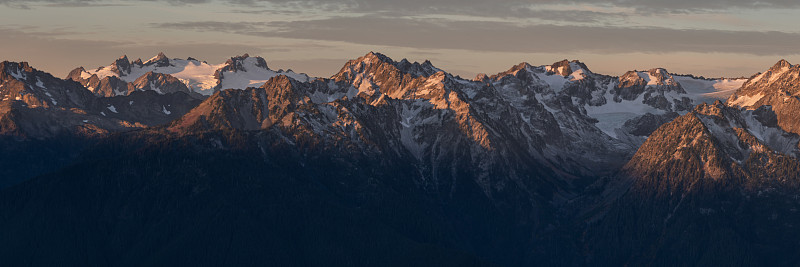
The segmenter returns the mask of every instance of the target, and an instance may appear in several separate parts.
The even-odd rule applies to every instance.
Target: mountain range
[[[566,60],[538,67],[524,62],[500,73],[464,79],[424,62],[396,61],[384,55],[372,52],[346,63],[339,72],[328,78],[317,78],[287,70],[270,70],[265,59],[244,54],[217,66],[194,59],[170,59],[162,53],[147,61],[119,58],[110,65],[91,70],[76,68],[63,80],[23,63],[0,63],[0,163],[0,211],[0,256],[13,265],[260,265],[440,265],[517,266],[540,265],[572,266],[601,265],[794,265],[798,263],[797,220],[800,138],[800,67],[782,60],[770,69],[749,78],[719,79],[673,74],[663,68],[627,72],[618,77],[594,73],[583,62]]]

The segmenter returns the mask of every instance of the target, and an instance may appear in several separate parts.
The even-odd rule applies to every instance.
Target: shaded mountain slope
[[[767,85],[754,85],[777,69],[784,72],[790,68],[780,62],[765,74],[754,76],[726,103],[702,104],[690,113],[662,126],[652,134],[622,170],[622,174],[617,178],[629,184],[627,192],[618,198],[599,222],[586,224],[586,237],[589,262],[621,264],[669,266],[674,265],[719,264],[737,266],[783,266],[796,264],[800,259],[796,256],[800,246],[796,241],[800,234],[795,225],[799,218],[797,212],[800,183],[799,136],[792,131],[792,122],[797,121],[797,114],[782,112],[781,102],[791,103],[793,96],[776,102],[768,96],[784,92],[786,87]],[[743,98],[754,91],[765,96],[739,110]],[[771,82],[786,85],[779,79],[793,79],[791,75],[784,75]]]
[[[166,123],[178,118],[200,103],[199,100],[183,92],[161,95],[151,92],[134,92],[129,95],[109,98],[95,96],[88,90],[76,82],[60,79],[30,67],[27,63],[3,62],[0,67],[0,143],[4,149],[0,153],[0,161],[6,163],[0,170],[0,188],[4,187],[43,173],[56,170],[71,162],[84,148],[113,133],[133,130]]]

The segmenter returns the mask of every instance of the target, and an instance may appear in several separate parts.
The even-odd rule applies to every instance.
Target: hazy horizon
[[[181,0],[159,1],[115,0],[36,0],[32,1],[0,0],[0,60],[26,61],[36,68],[63,77],[72,69],[82,66],[88,69],[108,65],[121,55],[145,60],[162,51],[171,58],[195,58],[217,64],[231,57],[247,53],[265,58],[272,69],[290,69],[319,77],[328,77],[338,71],[348,60],[357,58],[371,51],[379,52],[398,60],[405,58],[414,61],[430,60],[438,67],[466,78],[472,78],[478,73],[492,74],[504,71],[521,62],[543,65],[566,59],[583,61],[594,72],[611,75],[620,75],[627,71],[662,67],[674,73],[688,73],[710,77],[747,77],[768,68],[782,58],[795,63],[800,60],[796,46],[800,38],[800,33],[794,26],[800,19],[795,16],[800,4],[789,1],[775,0],[758,2],[714,0],[697,3],[690,1],[673,1],[668,4],[645,0],[611,1],[529,1],[505,0],[493,2],[441,0],[397,3],[379,0],[292,1],[282,0]]]

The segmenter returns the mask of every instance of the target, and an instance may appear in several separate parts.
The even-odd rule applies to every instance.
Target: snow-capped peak
[[[124,55],[118,59],[111,65],[110,70],[120,76],[125,76],[131,72],[131,64],[126,55]]]
[[[656,86],[680,86],[680,84],[676,82],[674,77],[666,69],[660,68],[656,68],[646,71],[630,71],[626,73],[620,77],[620,81],[627,86],[635,85]]]
[[[159,67],[165,67],[170,65],[170,61],[168,57],[162,52],[159,53],[159,54],[150,59],[143,64],[146,65],[155,65]]]
[[[220,69],[219,72],[224,72],[228,71],[233,72],[243,71],[254,70],[258,68],[262,69],[269,70],[266,60],[261,57],[250,57],[249,54],[243,54],[245,55],[230,58],[226,61],[225,66]]]
[[[573,72],[578,72],[579,70],[582,74],[591,73],[586,65],[576,60],[570,61],[564,58],[564,60],[554,63],[548,66],[544,66],[548,74],[556,74],[562,76],[567,77],[573,74]]]
[[[79,69],[79,75],[81,79],[90,79],[92,76],[92,74],[86,71],[85,68],[81,67]]]
[[[790,101],[793,97],[797,97],[800,93],[800,65],[792,65],[787,61],[782,59],[768,70],[753,77],[744,83],[742,87],[728,99],[728,105],[743,108],[753,109],[763,105],[771,105],[778,109],[777,105],[782,105]]]
[[[527,70],[533,68],[533,66],[527,62],[522,62],[512,67],[508,72],[509,73],[515,73],[521,70]]]
[[[369,62],[381,61],[387,63],[394,64],[393,60],[387,56],[383,54],[371,51],[363,57],[364,61]]]
[[[554,63],[550,66],[546,66],[547,73],[550,74],[557,74],[565,77],[568,76],[572,74],[572,68],[570,65],[569,61],[567,59]]]
[[[677,84],[674,79],[672,75],[665,69],[661,68],[655,68],[645,72],[638,72],[637,74],[643,79],[647,82],[647,85],[661,85],[676,86]]]
[[[758,83],[771,83],[777,80],[785,73],[791,69],[800,66],[800,65],[795,66],[791,64],[787,61],[783,59],[780,60],[768,70],[764,72],[759,74],[749,81],[747,83],[745,86],[752,85]]]
[[[422,63],[416,62],[411,63],[408,59],[403,59],[399,61],[394,61],[389,57],[380,53],[374,52],[370,52],[367,54],[357,59],[349,61],[334,77],[341,77],[347,73],[352,72],[354,68],[359,69],[364,68],[368,69],[375,68],[384,68],[395,69],[400,72],[411,75],[413,77],[427,77],[442,71],[441,69],[435,67],[431,62],[427,60]]]
[[[778,61],[770,70],[779,70],[793,67],[793,65],[786,60],[784,59],[782,59]]]
[[[311,81],[310,77],[304,74],[299,74],[290,70],[284,71],[274,71],[268,68],[266,61],[261,57],[252,57],[245,53],[244,55],[230,58],[223,66],[214,72],[214,76],[218,83],[214,88],[214,91],[225,89],[244,89],[250,87],[258,87],[262,85],[270,79],[279,75],[283,75],[299,81]],[[206,92],[201,93],[206,94]]]
[[[220,89],[244,89],[248,87],[257,87],[276,75],[283,74],[300,81],[307,81],[311,78],[304,74],[298,74],[291,71],[274,71],[269,69],[265,60],[260,57],[252,57],[247,54],[231,58],[222,64],[212,64],[192,58],[182,59],[169,59],[163,52],[143,63],[139,59],[131,64],[126,56],[121,57],[109,66],[99,68],[93,71],[85,71],[75,70],[77,75],[69,75],[75,80],[83,83],[87,87],[91,76],[96,74],[100,80],[109,77],[116,77],[124,82],[131,83],[150,72],[170,75],[176,78],[186,85],[191,91],[206,95],[209,95]]]

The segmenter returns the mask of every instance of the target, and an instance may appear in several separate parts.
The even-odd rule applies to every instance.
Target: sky
[[[678,74],[688,73],[710,77],[748,77],[771,66],[781,59],[800,64],[800,1],[790,0],[511,0],[119,0],[0,0],[0,60],[27,61],[34,67],[63,78],[72,69],[82,66],[88,69],[108,65],[121,55],[146,60],[161,52],[172,58],[192,57],[217,64],[231,57],[247,53],[264,57],[272,69],[289,69],[319,77],[328,77],[339,71],[348,60],[360,57],[371,51],[380,52],[396,60],[404,58],[414,61],[431,60],[435,66],[466,78],[472,78],[479,73],[499,73],[523,61],[538,66],[566,59],[583,61],[593,72],[619,76],[629,70],[646,70],[660,66]]]

